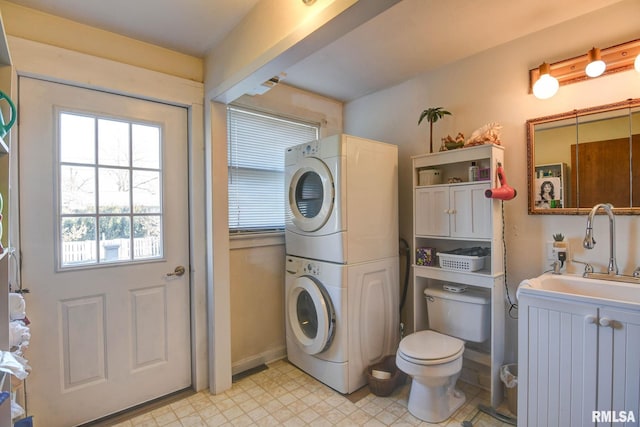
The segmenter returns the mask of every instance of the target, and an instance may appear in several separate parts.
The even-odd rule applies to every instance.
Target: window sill
[[[230,235],[230,250],[249,248],[283,245],[285,244],[284,234],[283,230],[278,232],[262,233],[249,233],[234,235]]]

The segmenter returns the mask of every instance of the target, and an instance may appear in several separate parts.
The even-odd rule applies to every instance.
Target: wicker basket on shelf
[[[398,369],[395,362],[395,355],[389,355],[384,357],[381,361],[368,367],[367,370],[367,378],[370,391],[377,396],[387,396],[391,394],[396,387],[405,383],[406,378],[406,374]],[[390,378],[386,379],[375,378],[372,374],[373,370],[388,372],[391,374]]]

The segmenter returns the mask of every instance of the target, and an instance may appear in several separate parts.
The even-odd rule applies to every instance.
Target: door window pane
[[[61,205],[60,209],[62,214],[86,214],[95,213],[95,204],[96,200],[95,187],[95,169],[92,167],[62,165],[60,175],[61,197]]]
[[[74,163],[93,164],[95,161],[95,119],[91,117],[62,113],[60,116],[60,121],[59,125],[60,131],[60,157],[62,162]]]
[[[63,268],[110,263],[118,263],[159,258],[163,257],[163,222],[161,149],[162,145],[160,127],[149,124],[144,124],[81,113],[63,112],[58,115],[60,129],[58,145],[59,153],[58,184],[59,246],[59,266]]]
[[[125,213],[130,212],[130,174],[128,169],[99,168],[99,193],[100,213]]]
[[[143,216],[134,216],[134,258],[137,259],[151,258],[159,256],[162,256],[162,217],[158,215],[147,215]]]
[[[135,124],[132,127],[132,138],[133,166],[139,168],[145,168],[160,169],[160,127]]]
[[[161,208],[160,187],[160,173],[155,171],[133,171],[133,211],[136,213],[159,213]]]
[[[85,264],[92,264],[96,262],[96,235],[95,218],[91,217],[64,217],[61,222],[61,256],[64,265],[71,266],[75,266]]]
[[[129,131],[130,127],[128,123],[119,121],[100,119],[98,122],[98,143],[99,163],[103,165],[124,166],[129,166]]]
[[[131,234],[130,230],[131,226],[130,218],[127,216],[104,216],[100,218],[100,260],[104,262],[125,261],[130,259],[130,238]]]

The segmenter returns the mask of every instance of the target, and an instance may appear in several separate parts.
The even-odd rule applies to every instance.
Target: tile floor
[[[369,393],[355,392],[363,397],[356,401],[352,395],[348,397],[334,391],[284,360],[271,363],[267,369],[237,381],[230,390],[215,396],[206,391],[200,392],[141,414],[134,415],[129,419],[112,425],[119,427],[178,427],[245,426],[433,426],[460,426],[464,420],[472,421],[474,427],[509,426],[483,413],[477,411],[478,403],[488,404],[489,393],[465,383],[459,384],[467,397],[467,402],[448,421],[438,424],[429,424],[414,417],[407,411],[407,398],[409,390],[409,383],[397,389],[389,397],[379,397]]]

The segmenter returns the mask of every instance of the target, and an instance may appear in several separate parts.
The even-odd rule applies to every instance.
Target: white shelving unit
[[[9,230],[8,224],[9,208],[9,166],[10,162],[9,155],[10,150],[9,135],[5,135],[4,139],[0,137],[0,192],[4,198],[3,221],[3,229],[2,243],[4,250],[0,255],[0,285],[3,289],[0,293],[0,350],[10,351],[9,328],[9,304],[8,300],[9,286],[9,255],[7,251]],[[1,16],[0,17],[0,89],[7,94],[11,94],[12,84],[11,80],[13,71],[12,69],[8,46]],[[11,407],[10,400],[6,399],[0,406],[0,426],[12,426]],[[6,377],[1,390],[11,392],[11,383],[10,376]],[[3,109],[3,116],[7,121],[11,114]]]
[[[414,194],[413,277],[413,331],[428,329],[427,307],[424,297],[424,289],[428,287],[438,287],[445,283],[462,284],[485,289],[491,294],[491,338],[487,342],[477,346],[467,343],[464,357],[462,379],[475,383],[491,391],[491,406],[496,407],[501,403],[503,396],[499,372],[504,356],[505,292],[503,257],[501,201],[484,197],[485,191],[495,185],[495,169],[498,163],[504,164],[504,149],[500,146],[490,144],[416,156],[412,157]],[[432,253],[472,247],[490,248],[490,257],[485,260],[484,268],[476,271],[462,271],[440,268],[436,259],[433,265],[417,265],[416,254],[418,248],[433,248]],[[442,180],[441,184],[421,186],[419,178],[420,171],[429,168],[439,169]],[[472,161],[483,170],[489,180],[468,182],[468,169]],[[457,178],[463,182],[448,183]],[[465,378],[465,374],[470,375],[475,378]]]

